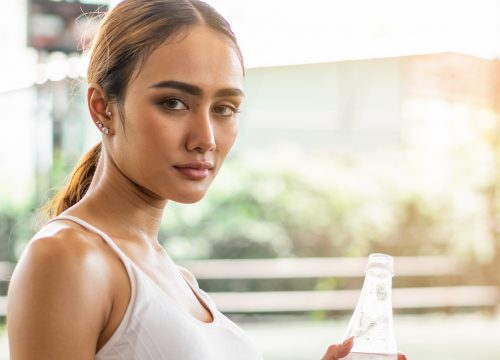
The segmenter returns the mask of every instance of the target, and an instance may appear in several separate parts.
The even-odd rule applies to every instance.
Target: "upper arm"
[[[104,326],[111,304],[109,284],[99,270],[106,267],[100,255],[85,242],[79,240],[74,230],[68,230],[63,234],[34,240],[28,245],[15,270],[9,286],[7,310],[7,321],[11,359],[94,359],[98,336]]]

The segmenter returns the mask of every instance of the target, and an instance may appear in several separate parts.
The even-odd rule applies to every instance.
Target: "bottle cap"
[[[392,275],[394,275],[394,260],[392,256],[384,254],[378,253],[374,253],[369,255],[368,263],[366,269],[366,270],[375,268],[388,270],[391,274]]]

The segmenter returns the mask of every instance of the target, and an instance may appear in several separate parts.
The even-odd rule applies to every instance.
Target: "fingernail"
[[[345,341],[341,344],[344,346],[352,342],[354,338],[354,336],[349,337],[348,339],[344,340]]]

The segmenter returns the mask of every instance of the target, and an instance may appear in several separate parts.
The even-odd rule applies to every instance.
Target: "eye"
[[[239,108],[238,110],[236,107],[228,105],[218,105],[213,108],[213,110],[214,112],[223,117],[229,117],[239,112]]]
[[[177,98],[170,98],[163,101],[162,104],[167,110],[172,110],[176,111],[180,110],[184,110],[188,109],[188,108],[185,103],[181,100]]]

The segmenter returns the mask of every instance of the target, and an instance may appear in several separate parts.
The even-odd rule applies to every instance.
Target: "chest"
[[[165,301],[171,300],[174,304],[197,320],[205,323],[209,323],[213,321],[213,315],[210,311],[208,304],[205,301],[198,293],[192,284],[190,285],[177,268],[173,268],[157,262],[156,266],[144,266],[138,265],[145,276],[145,282],[150,281],[152,286],[158,288],[161,300],[161,295],[166,295]]]
[[[130,359],[181,359],[186,360],[203,359],[218,360],[225,359],[258,360],[262,359],[259,352],[243,331],[223,315],[210,306],[213,316],[213,322],[207,323],[195,318],[189,313],[178,307],[176,303],[169,298],[165,298],[162,289],[151,281],[141,272],[136,269],[131,276],[132,290],[129,308],[116,333],[98,354],[97,359],[113,359],[107,356],[115,353],[124,354],[131,354]]]
[[[159,301],[171,301],[182,310],[193,316],[197,320],[208,323],[213,321],[213,317],[209,310],[207,305],[183,276],[174,262],[164,253],[143,253],[138,255],[130,252],[128,255],[133,264],[134,270],[138,272],[141,277],[141,280],[148,283],[159,290]],[[130,287],[130,283],[126,284],[121,283],[121,287],[126,286]]]

